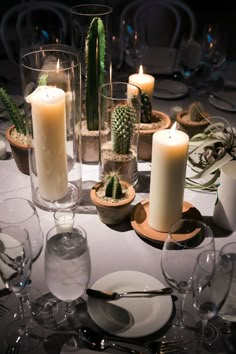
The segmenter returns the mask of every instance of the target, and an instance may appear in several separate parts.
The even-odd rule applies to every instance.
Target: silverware
[[[19,354],[20,352],[20,348],[19,344],[15,344],[17,345],[8,345],[7,349],[5,354]]]
[[[87,295],[98,298],[106,300],[117,300],[124,297],[148,297],[161,296],[170,295],[173,293],[173,289],[168,287],[166,288],[149,291],[134,291],[121,293],[113,292],[106,292],[89,288],[89,289],[86,290]]]
[[[231,108],[235,109],[236,108],[236,104],[235,104],[229,99],[225,97],[214,93],[210,93],[210,97],[225,103],[231,106]]]

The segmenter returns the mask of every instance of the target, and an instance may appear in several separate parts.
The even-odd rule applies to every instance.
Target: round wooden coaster
[[[145,199],[137,204],[133,209],[131,215],[131,224],[133,228],[137,233],[140,236],[147,239],[160,244],[164,243],[167,236],[167,232],[161,232],[154,229],[148,224],[149,200]],[[196,209],[193,205],[188,202],[184,201],[183,204],[183,211],[182,218],[189,219],[193,219],[202,220],[202,216],[198,209]],[[180,243],[181,242],[192,238],[197,234],[194,232],[187,234],[180,234],[178,235]]]

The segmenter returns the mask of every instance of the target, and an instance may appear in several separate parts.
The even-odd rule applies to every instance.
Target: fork
[[[14,344],[16,345],[8,345],[7,349],[5,354],[19,354],[20,352],[20,345],[18,344]]]
[[[0,317],[3,317],[7,315],[9,311],[9,310],[6,306],[1,303],[0,304]]]

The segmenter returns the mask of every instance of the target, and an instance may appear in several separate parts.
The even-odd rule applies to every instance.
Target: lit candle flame
[[[60,63],[59,58],[56,65],[57,74],[59,71],[60,67]]]
[[[170,129],[170,130],[175,131],[177,128],[177,122],[175,122]]]
[[[139,70],[139,75],[143,75],[143,67],[144,66],[140,65]]]

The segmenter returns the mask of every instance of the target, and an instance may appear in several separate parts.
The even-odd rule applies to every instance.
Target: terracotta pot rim
[[[121,185],[127,188],[128,190],[129,195],[128,198],[122,200],[117,202],[118,203],[114,203],[106,201],[101,198],[99,198],[96,194],[97,189],[101,186],[102,182],[99,182],[95,184],[92,188],[90,192],[90,197],[93,203],[97,206],[101,206],[109,208],[118,208],[125,205],[129,204],[134,200],[136,193],[134,187],[127,182],[125,181],[120,181]]]
[[[5,134],[6,138],[10,144],[16,147],[18,147],[24,150],[28,150],[28,144],[27,146],[18,142],[12,138],[11,134],[11,130],[15,128],[15,125],[10,125],[12,126],[8,127]]]
[[[166,124],[159,128],[153,129],[141,129],[140,127],[140,135],[147,135],[152,134],[157,131],[169,128],[171,125],[171,121],[170,117],[166,113],[156,110],[152,110],[152,112],[154,116],[157,115],[165,119],[162,119],[166,121]],[[143,124],[151,124],[149,123],[140,123]],[[152,122],[150,123],[154,123],[156,122]]]
[[[203,120],[199,122],[188,121],[184,121],[186,120],[182,118],[187,115],[188,115],[188,110],[180,112],[176,115],[176,119],[179,123],[188,127],[201,126],[206,126],[210,123],[207,120]],[[204,113],[208,119],[210,119],[209,114],[205,112]]]

